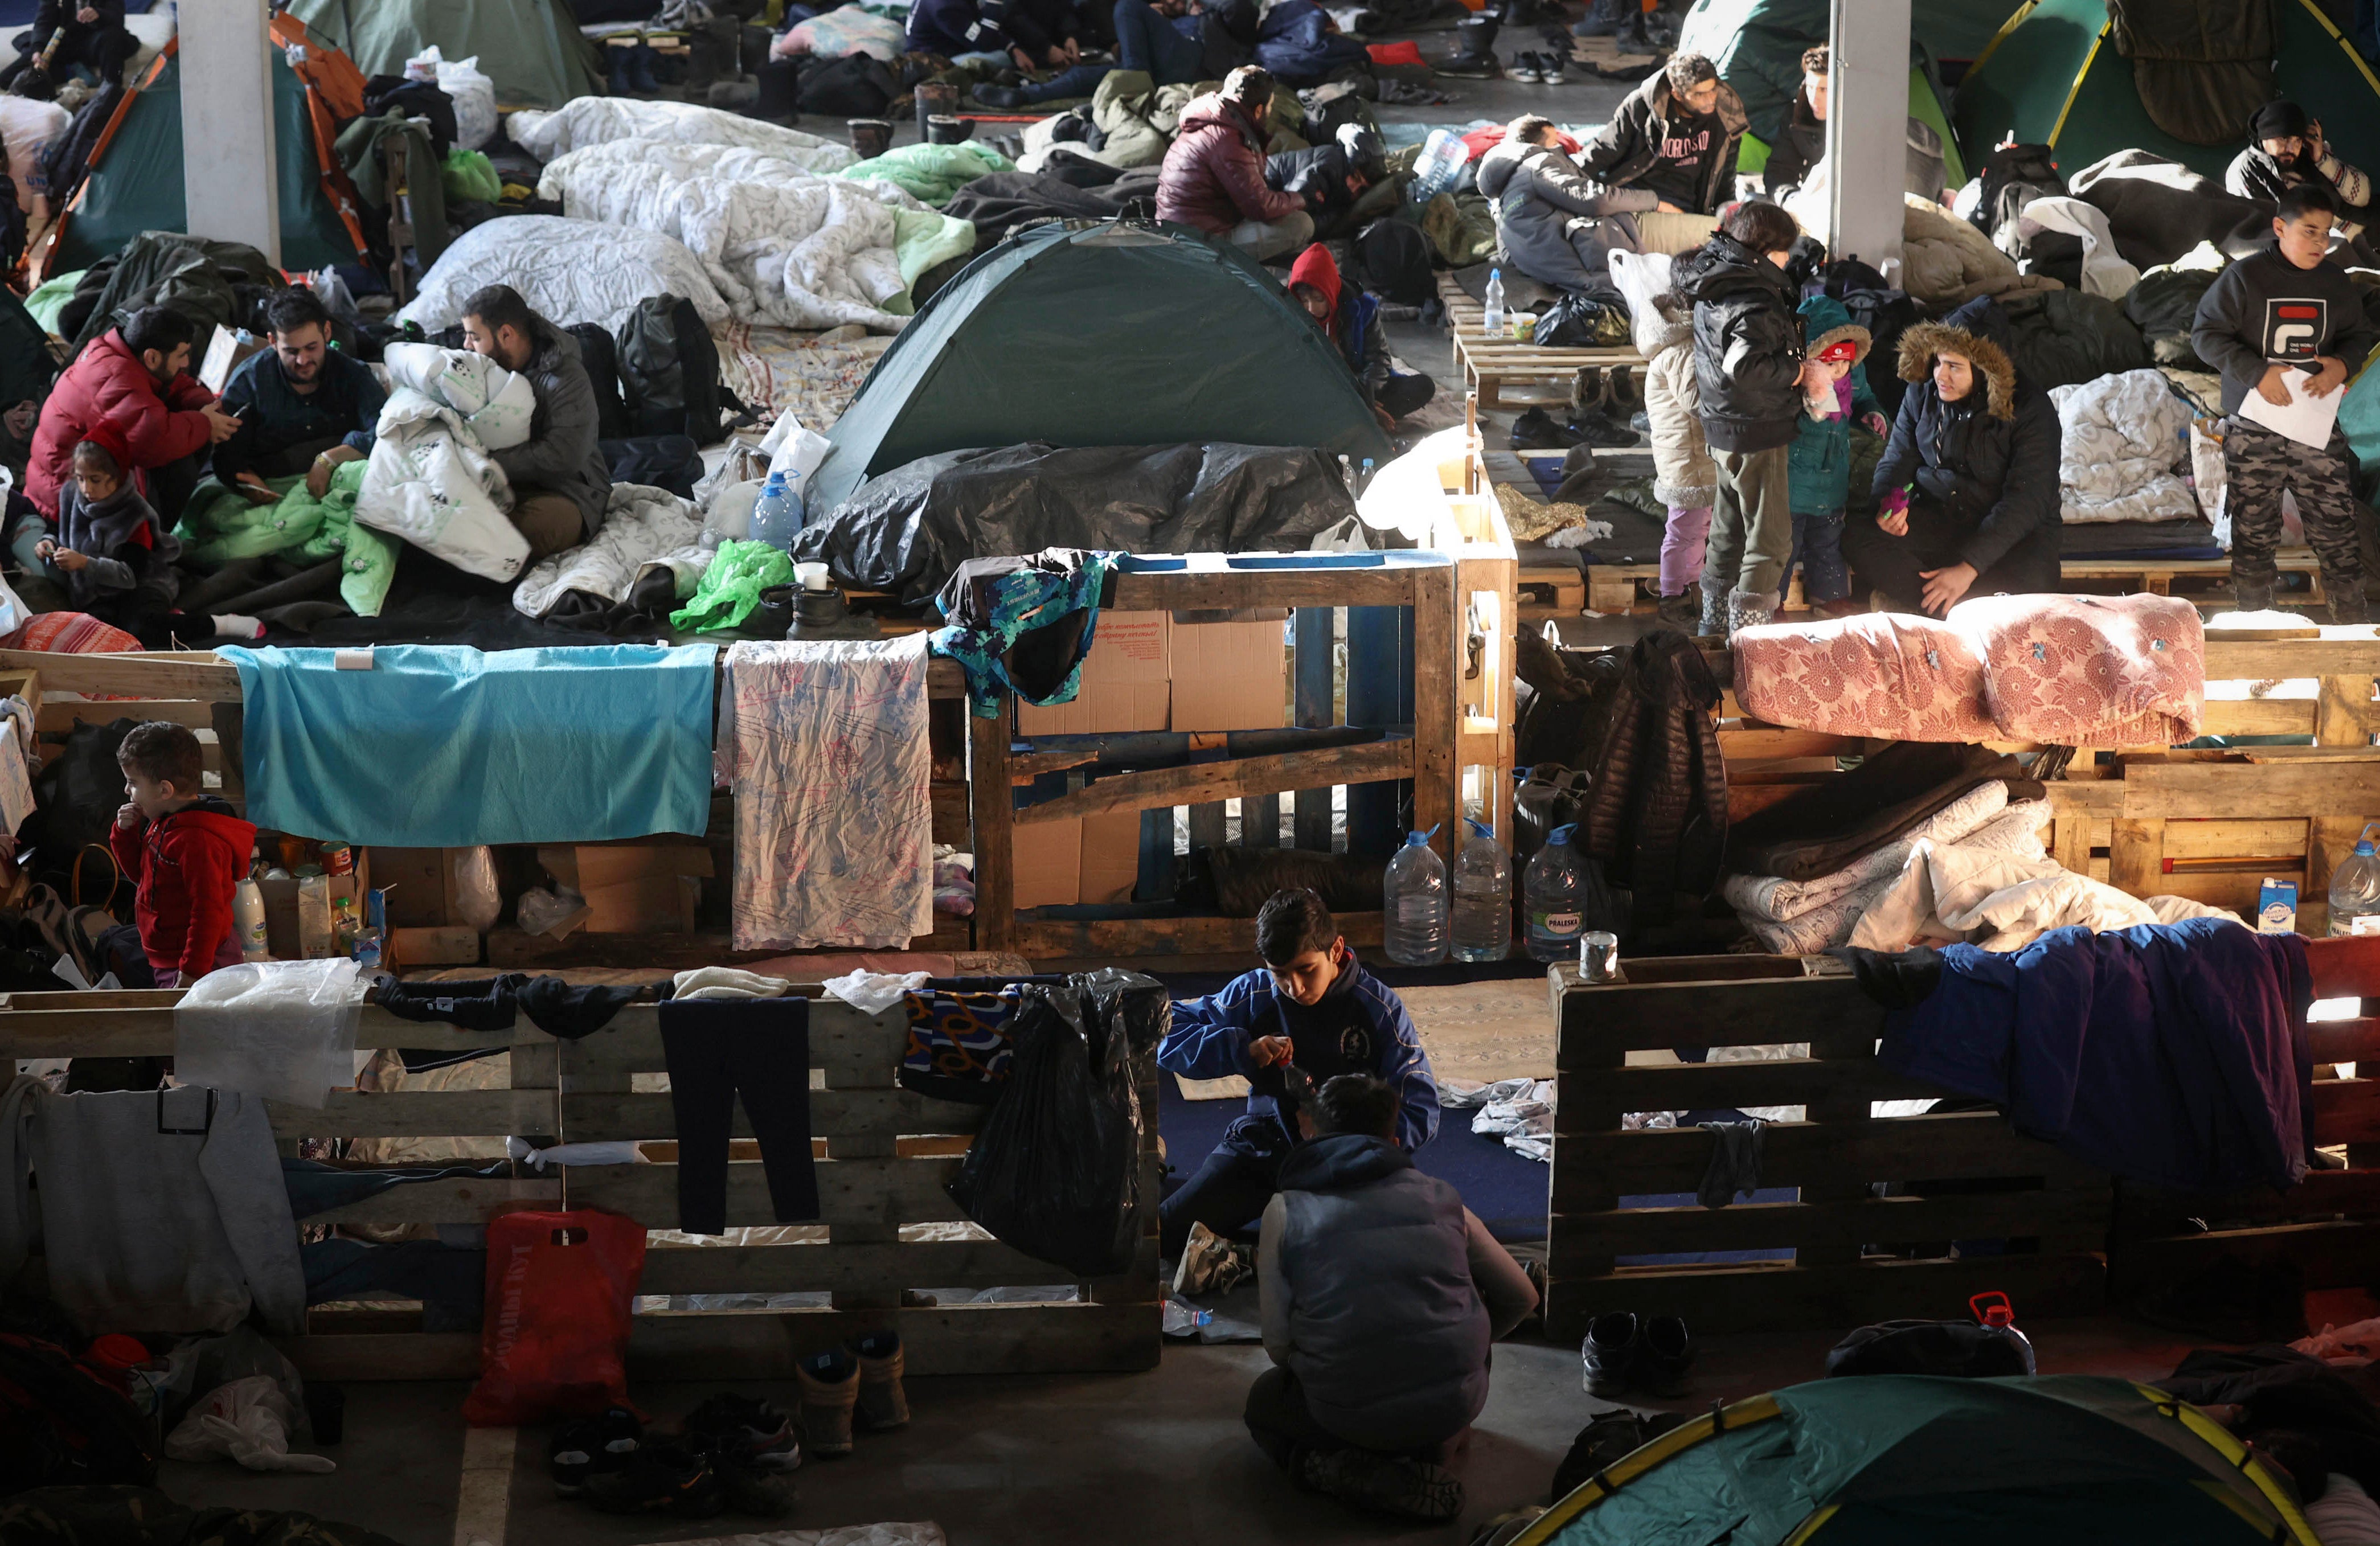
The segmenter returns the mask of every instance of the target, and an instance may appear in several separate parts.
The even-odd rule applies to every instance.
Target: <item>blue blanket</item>
[[[2256,934],[2228,920],[2195,919],[2102,933],[2073,925],[2052,930],[2021,950],[1997,955],[1962,944],[1944,948],[1940,982],[1919,1006],[1888,1015],[1877,1062],[1893,1072],[2005,1106],[2018,1132],[2054,1142],[2071,1157],[2126,1178],[2183,1190],[2225,1190],[2264,1184],[2286,1190],[2304,1175],[2311,1152],[2310,1056],[2304,1022],[2313,990],[2301,936]]]
[[[706,830],[711,792],[714,646],[622,646],[482,652],[455,646],[395,646],[376,649],[372,670],[336,670],[333,649],[225,648],[219,653],[239,670],[244,697],[244,765],[249,817],[261,827],[302,836],[406,847],[580,842]]]

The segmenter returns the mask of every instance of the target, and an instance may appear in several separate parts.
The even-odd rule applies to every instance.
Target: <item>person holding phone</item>
[[[188,370],[197,331],[189,318],[164,307],[149,307],[91,342],[60,377],[42,408],[27,474],[26,494],[49,522],[58,520],[60,489],[70,476],[75,448],[103,426],[126,448],[125,474],[170,531],[197,482],[210,447],[229,441],[240,424]]]
[[[295,285],[275,296],[266,308],[273,347],[253,355],[236,368],[225,385],[222,405],[242,421],[237,432],[215,450],[212,466],[217,478],[261,504],[281,497],[268,485],[271,478],[304,476],[309,492],[321,499],[337,465],[369,456],[386,394],[370,367],[332,344],[330,314],[311,290]]]

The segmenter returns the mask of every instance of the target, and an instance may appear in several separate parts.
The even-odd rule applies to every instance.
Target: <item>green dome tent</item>
[[[594,45],[582,35],[565,0],[290,0],[289,12],[334,39],[369,76],[403,75],[406,60],[435,42],[449,62],[477,56],[480,69],[492,79],[501,108],[556,109],[578,96],[601,94],[595,78],[600,61]]]
[[[1988,1379],[1890,1375],[1823,1380],[1716,1408],[1638,1449],[1579,1487],[1512,1540],[1511,1546],[1677,1546],[1724,1540],[1731,1546],[2126,1546],[2135,1542],[2319,1546],[2301,1512],[2271,1473],[2204,1413],[2148,1387],[2097,1375]]]
[[[2143,150],[2218,179],[2245,142],[2247,112],[2211,133],[2186,139],[2159,127],[2141,96],[2133,60],[2124,55],[2107,0],[2028,0],[1960,84],[1953,111],[1960,144],[1973,166],[2011,130],[2022,142],[2049,144],[2069,174],[2128,148]],[[2271,96],[2297,101],[2319,120],[2344,159],[2367,170],[2380,170],[2380,80],[2313,0],[2271,0]],[[2170,18],[2175,33],[2189,33],[2194,6],[2181,0]]]
[[[812,509],[832,508],[866,479],[931,453],[1036,441],[1068,447],[1221,442],[1309,447],[1386,463],[1391,448],[1337,350],[1265,270],[1234,248],[1183,225],[1105,223],[1043,226],[1020,233],[977,258],[906,323],[829,436],[832,448],[809,482]]]

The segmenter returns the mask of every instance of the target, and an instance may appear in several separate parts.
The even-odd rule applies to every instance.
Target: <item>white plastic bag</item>
[[[774,422],[761,442],[760,451],[770,455],[769,473],[797,473],[805,489],[832,447],[828,439],[801,426],[793,415],[785,412]]]
[[[272,1377],[253,1374],[218,1386],[192,1408],[163,1443],[167,1456],[182,1460],[200,1460],[224,1455],[249,1469],[325,1473],[336,1470],[335,1462],[324,1455],[289,1453],[287,1436],[295,1419],[289,1401]]]
[[[466,150],[480,151],[495,136],[499,122],[493,81],[477,67],[477,54],[460,61],[444,61],[439,47],[433,45],[407,60],[407,79],[434,83],[452,100],[456,120],[456,147]]]
[[[210,972],[185,993],[175,1010],[176,1074],[181,1082],[228,1090],[314,1109],[324,1107],[329,1089],[352,1084],[355,1038],[362,1001],[358,965],[352,960],[337,958],[297,962],[241,963]]]
[[[480,846],[464,850],[456,862],[455,888],[455,912],[460,923],[482,935],[494,926],[502,911],[502,898],[490,847]]]

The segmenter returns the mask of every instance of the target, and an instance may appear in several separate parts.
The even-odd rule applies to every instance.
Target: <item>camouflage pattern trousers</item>
[[[2317,556],[2325,586],[2335,594],[2362,595],[2362,568],[2352,486],[2353,460],[2344,433],[2335,428],[2328,446],[2319,451],[2234,416],[2223,421],[2227,487],[2226,504],[2231,522],[2234,581],[2268,587],[2276,578],[2275,554],[2282,536],[2282,493],[2291,491],[2308,541]]]

